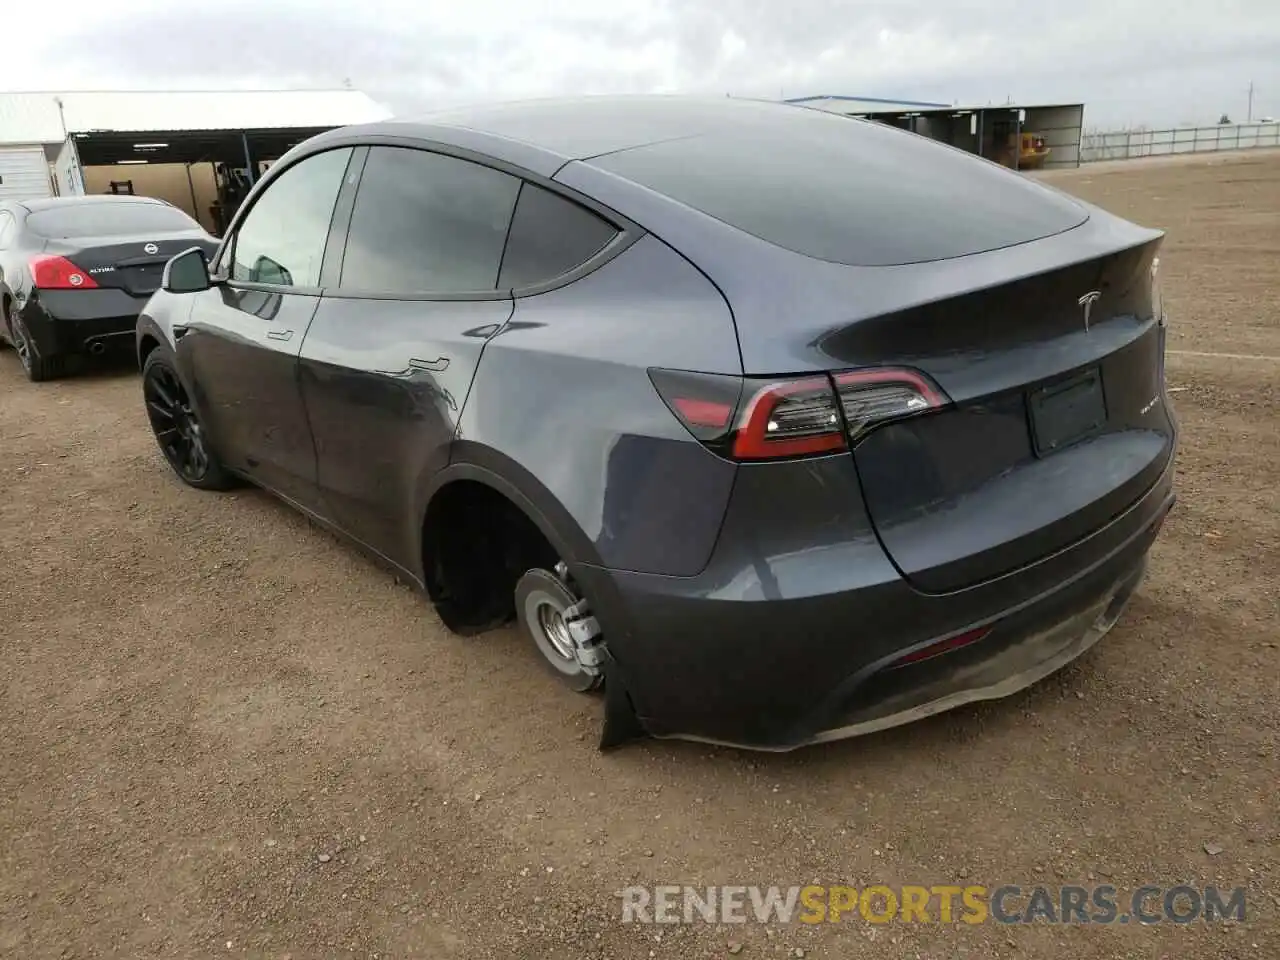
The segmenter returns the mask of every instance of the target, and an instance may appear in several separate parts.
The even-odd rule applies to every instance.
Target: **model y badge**
[[[1094,304],[1101,296],[1101,292],[1096,290],[1087,293],[1078,299],[1078,304],[1083,308],[1085,332],[1088,332],[1090,323],[1092,308]]]

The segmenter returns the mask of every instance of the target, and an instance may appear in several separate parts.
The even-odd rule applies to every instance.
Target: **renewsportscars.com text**
[[[962,885],[892,886],[815,885],[784,887],[735,886],[703,887],[669,885],[628,887],[620,891],[623,923],[830,923],[861,920],[870,923],[961,923],[1140,924],[1245,921],[1246,911],[1244,888],[1144,885],[1124,892],[1111,885],[1046,887]]]

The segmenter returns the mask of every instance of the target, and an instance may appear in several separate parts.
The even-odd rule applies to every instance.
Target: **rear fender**
[[[535,476],[509,457],[485,445],[466,441],[458,441],[452,446],[449,465],[431,476],[421,489],[414,514],[424,521],[428,506],[436,493],[450,483],[466,480],[482,483],[510,500],[526,514],[571,569],[581,564],[601,565],[599,555],[594,545],[570,514]],[[421,557],[422,543],[420,522],[416,556]],[[423,574],[419,558],[418,574]]]
[[[624,625],[629,622],[621,608],[622,601],[602,564],[596,547],[577,522],[541,482],[512,459],[485,445],[461,440],[454,445],[450,464],[435,474],[421,490],[416,515],[425,520],[426,511],[436,493],[453,482],[468,481],[484,484],[516,505],[534,523],[566,565],[591,602],[592,611],[602,626],[606,643],[605,684],[605,719],[600,747],[606,750],[644,735],[629,693],[624,662],[628,638]],[[418,525],[416,576],[425,583],[422,567],[422,523]]]

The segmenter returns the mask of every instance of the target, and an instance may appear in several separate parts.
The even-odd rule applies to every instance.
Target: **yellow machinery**
[[[1035,169],[1041,167],[1051,152],[1042,134],[1023,131],[1019,134],[1011,131],[998,139],[995,160],[1004,165],[1019,169]]]

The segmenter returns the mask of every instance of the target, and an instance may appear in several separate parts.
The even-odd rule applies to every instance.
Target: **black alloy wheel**
[[[186,484],[201,489],[224,489],[230,485],[231,477],[209,451],[205,434],[185,388],[173,367],[157,352],[148,357],[143,370],[143,391],[147,414],[158,444],[170,466]]]
[[[10,338],[26,376],[33,382],[40,382],[53,379],[63,372],[62,357],[44,357],[40,355],[16,307],[11,306],[8,320]]]

